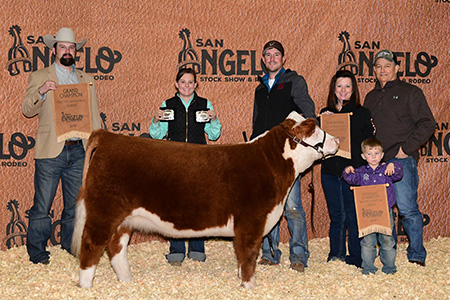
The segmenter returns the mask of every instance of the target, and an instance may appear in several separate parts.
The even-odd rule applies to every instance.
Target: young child
[[[380,257],[383,264],[382,272],[389,274],[396,273],[395,259],[396,253],[396,240],[394,237],[395,227],[392,212],[392,208],[395,203],[395,190],[393,186],[393,182],[398,181],[402,178],[403,174],[402,164],[396,161],[388,164],[380,164],[384,154],[382,145],[380,141],[374,138],[370,138],[363,141],[361,145],[363,159],[367,161],[368,164],[359,168],[355,169],[351,166],[346,167],[342,174],[345,181],[352,185],[359,185],[364,186],[388,183],[387,192],[391,229],[394,234],[390,236],[376,232],[365,236],[361,241],[362,274],[374,274],[379,269],[374,266],[374,261],[377,254],[377,245],[379,242],[380,252]]]

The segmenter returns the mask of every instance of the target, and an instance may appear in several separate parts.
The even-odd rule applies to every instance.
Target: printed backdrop
[[[436,132],[421,150],[419,198],[419,206],[424,215],[425,239],[441,236],[450,236],[448,216],[449,210],[449,108],[449,39],[450,3],[446,0],[420,0],[364,1],[348,0],[222,1],[204,0],[166,1],[162,0],[110,1],[104,0],[63,2],[50,1],[1,0],[0,34],[0,100],[1,106],[0,129],[0,250],[24,244],[28,224],[27,213],[32,204],[34,167],[33,152],[38,118],[28,119],[22,115],[20,106],[24,96],[30,72],[51,64],[51,53],[43,43],[43,35],[54,34],[62,27],[72,27],[77,39],[87,38],[87,45],[78,53],[77,66],[94,76],[104,128],[114,133],[138,136],[147,135],[151,118],[161,102],[175,94],[174,81],[178,68],[186,65],[194,67],[199,76],[198,94],[211,100],[223,125],[222,135],[216,144],[243,142],[243,131],[250,135],[254,92],[257,76],[263,74],[260,62],[263,44],[271,39],[277,39],[284,45],[287,58],[286,67],[296,70],[305,77],[318,112],[325,104],[329,81],[337,68],[346,67],[357,75],[360,91],[364,97],[374,86],[372,60],[375,52],[385,48],[395,51],[400,58],[402,78],[423,88],[436,119]],[[314,169],[315,202],[306,188],[312,176],[310,171],[302,179],[302,201],[310,225],[312,206],[315,232],[308,228],[309,238],[328,236],[329,218],[320,182],[320,165],[315,165]],[[62,194],[58,191],[51,213],[53,220],[52,244],[59,243],[59,223],[62,206]],[[134,242],[156,237],[135,233]],[[289,235],[283,220],[282,240],[287,242]],[[399,227],[399,239],[405,241],[406,237]]]

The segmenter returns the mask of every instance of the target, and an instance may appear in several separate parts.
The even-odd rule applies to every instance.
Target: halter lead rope
[[[325,156],[323,150],[324,145],[326,137],[326,133],[324,131],[324,136],[322,142],[318,142],[317,144],[313,145],[311,145],[307,143],[301,139],[297,139],[297,137],[293,136],[288,133],[287,133],[289,137],[291,137],[295,143],[300,144],[305,147],[310,147],[317,151],[318,153],[322,155],[322,158],[326,157]]]
[[[322,159],[324,159],[325,155],[324,156],[323,148],[325,141],[326,137],[326,133],[324,132],[323,131],[324,135],[322,142],[320,142],[314,145],[311,145],[307,143],[302,140],[297,139],[296,137],[291,135],[286,131],[287,134],[295,143],[300,144],[305,147],[310,147],[312,148],[322,155]],[[314,171],[313,173],[314,165],[314,164],[310,167],[311,171],[311,180],[308,186],[309,187],[309,191],[311,194],[311,218],[310,216],[312,230],[314,234],[315,232],[314,220],[313,216],[314,214],[315,194],[315,190],[313,181],[314,177]]]

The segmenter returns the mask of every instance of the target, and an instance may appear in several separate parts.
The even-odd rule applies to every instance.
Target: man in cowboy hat
[[[74,223],[76,198],[81,184],[85,153],[84,148],[87,141],[83,139],[72,138],[58,143],[56,134],[53,103],[53,93],[48,92],[54,90],[60,85],[66,84],[93,83],[89,86],[92,129],[99,129],[101,125],[95,86],[93,77],[75,68],[76,51],[82,48],[86,42],[86,38],[77,44],[73,30],[69,28],[61,28],[55,36],[48,35],[44,36],[44,44],[51,49],[55,59],[51,66],[31,73],[25,97],[22,103],[22,112],[26,117],[31,118],[38,115],[39,121],[34,154],[35,162],[35,174],[34,179],[35,191],[33,205],[29,213],[29,224],[27,236],[27,250],[33,263],[39,263],[48,264],[50,252],[46,251],[47,242],[51,235],[51,219],[49,215],[59,181],[62,181],[62,192],[64,207],[61,218],[61,247],[70,253]]]

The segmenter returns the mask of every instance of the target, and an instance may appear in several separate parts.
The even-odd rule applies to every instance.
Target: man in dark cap
[[[62,184],[62,192],[64,207],[61,218],[61,247],[70,253],[75,216],[75,203],[82,180],[86,139],[70,138],[59,143],[57,139],[53,101],[53,92],[59,85],[66,84],[92,83],[89,87],[90,104],[92,131],[101,127],[101,123],[93,77],[75,68],[76,51],[82,48],[86,42],[86,38],[76,43],[74,32],[69,28],[61,28],[55,36],[49,35],[44,36],[44,44],[51,49],[55,59],[54,63],[49,67],[31,73],[25,97],[22,103],[22,112],[26,117],[31,118],[38,115],[39,121],[34,152],[35,164],[35,175],[34,179],[35,191],[33,205],[29,213],[29,225],[27,235],[27,250],[33,263],[39,263],[48,264],[50,252],[46,251],[47,242],[51,235],[51,224],[50,211],[60,179]]]
[[[295,72],[283,67],[286,60],[284,49],[280,42],[273,40],[266,43],[263,49],[262,58],[266,73],[260,80],[260,84],[255,91],[253,118],[253,131],[250,139],[255,138],[261,134],[284,121],[290,112],[297,111],[307,118],[315,118],[315,105],[308,93],[307,85],[304,78]],[[302,206],[300,194],[300,175],[294,183],[289,193],[285,207],[285,215],[291,235],[290,242],[290,268],[303,273],[309,256],[305,213]],[[263,240],[261,264],[270,265],[275,265],[280,263],[281,252],[278,248],[279,240],[279,222]]]
[[[373,119],[377,130],[376,136],[383,144],[385,153],[384,158],[387,162],[399,161],[403,167],[403,179],[393,184],[396,192],[397,205],[402,223],[410,242],[407,251],[408,261],[425,267],[426,251],[423,245],[423,218],[417,203],[417,195],[418,179],[417,163],[419,156],[418,148],[427,141],[435,130],[435,120],[421,89],[398,79],[399,63],[394,53],[389,50],[382,50],[376,54],[373,62],[374,70],[377,81],[374,89],[367,94],[364,104],[372,113]]]

